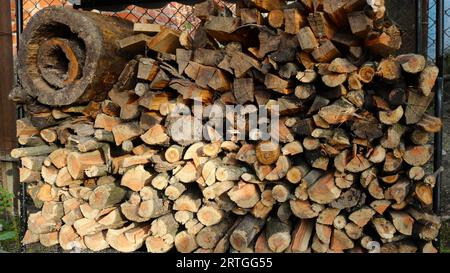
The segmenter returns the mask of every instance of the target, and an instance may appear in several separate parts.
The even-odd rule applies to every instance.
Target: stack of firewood
[[[132,24],[119,19],[65,8],[47,8],[33,16],[24,33],[18,57],[21,84],[10,93],[12,99],[25,105],[28,116],[17,121],[17,137],[23,147],[12,150],[11,156],[21,159],[20,182],[28,184],[28,192],[39,210],[29,215],[24,244],[39,242],[46,246],[59,245],[65,250],[77,248],[99,251],[109,248],[124,252],[146,249],[150,252],[284,252],[436,252],[433,243],[440,229],[440,220],[431,210],[436,173],[430,173],[425,166],[432,156],[431,136],[442,128],[441,120],[426,113],[434,95],[432,90],[439,70],[422,56],[414,54],[393,56],[401,45],[401,31],[385,14],[383,1],[349,0],[308,0],[286,3],[282,0],[248,0],[237,3],[236,14],[212,1],[195,4],[195,15],[203,21],[193,36],[153,24]],[[256,105],[278,110],[278,141],[264,140],[258,132],[248,130],[248,121],[233,123],[228,139],[216,130],[217,119],[210,112],[182,114],[179,109],[193,110],[194,103],[225,110],[225,105],[242,105],[244,119]],[[200,129],[187,134],[177,129],[180,124],[189,126],[200,125]],[[233,115],[221,117],[229,122],[237,117]]]

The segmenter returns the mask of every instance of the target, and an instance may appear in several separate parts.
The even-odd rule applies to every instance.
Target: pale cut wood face
[[[427,166],[433,154],[430,137],[442,129],[442,120],[428,113],[434,96],[433,90],[439,71],[422,56],[412,53],[397,55],[402,36],[398,26],[386,16],[384,1],[346,0],[303,0],[288,4],[280,0],[251,0],[238,3],[234,14],[215,0],[196,3],[192,9],[200,26],[191,34],[152,22],[135,24],[104,15],[64,8],[47,8],[34,16],[24,33],[18,55],[20,86],[16,87],[12,97],[25,104],[27,116],[17,121],[17,139],[22,146],[11,151],[11,157],[20,159],[19,182],[27,184],[27,190],[37,210],[29,215],[23,244],[40,243],[45,246],[59,245],[66,251],[102,251],[110,248],[120,252],[146,251],[155,253],[178,252],[218,253],[383,252],[437,252],[433,245],[441,226],[440,218],[431,212],[440,169],[432,173]]]

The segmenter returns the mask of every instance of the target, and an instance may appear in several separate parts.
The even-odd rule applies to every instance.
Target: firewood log
[[[233,231],[230,237],[230,243],[233,248],[241,251],[245,249],[261,230],[263,228],[265,221],[261,219],[255,218],[250,215],[246,215],[240,223],[236,227]]]
[[[113,248],[119,251],[124,252],[130,252],[134,251],[138,249],[143,245],[145,240],[150,234],[150,225],[139,225],[131,224],[127,226],[120,229],[109,229],[106,234],[106,242]]]
[[[209,226],[207,226],[200,230],[197,234],[195,238],[198,245],[203,248],[209,249],[213,249],[221,238],[223,237],[233,223],[231,219],[225,218],[224,219],[216,224]]]
[[[59,7],[50,7],[35,15],[30,25],[26,29],[22,49],[19,55],[19,75],[22,80],[22,84],[26,86],[30,95],[37,98],[41,103],[51,105],[66,105],[77,102],[87,102],[92,99],[99,100],[105,98],[105,94],[112,86],[126,63],[126,59],[120,55],[110,56],[109,52],[115,52],[118,48],[117,41],[131,34],[131,25],[126,21],[90,13]],[[50,28],[47,34],[52,38],[44,42],[46,36],[39,32],[40,28],[53,25],[50,21],[46,19],[48,15],[55,23],[67,27],[67,34],[59,37],[60,33]],[[79,33],[81,29],[89,29],[90,36],[81,35],[78,39],[66,39],[63,37],[69,37],[72,32]],[[31,57],[35,68],[40,67],[52,67],[52,69],[47,68],[48,74],[38,69],[34,74],[28,72],[33,70],[29,61]],[[61,69],[61,60],[56,52],[61,52],[69,61],[69,65]],[[97,63],[103,63],[102,67],[96,67]],[[41,37],[34,40],[35,35]],[[39,75],[45,75],[42,79]]]

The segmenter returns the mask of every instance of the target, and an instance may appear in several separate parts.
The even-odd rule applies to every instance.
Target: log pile
[[[437,252],[433,244],[441,226],[439,218],[431,212],[436,173],[427,173],[425,166],[432,156],[431,136],[442,128],[441,120],[426,113],[434,95],[432,90],[439,70],[422,56],[414,54],[394,56],[401,44],[401,31],[385,16],[384,1],[347,0],[304,0],[288,4],[281,0],[249,0],[238,3],[236,17],[213,1],[195,4],[195,15],[203,21],[193,36],[153,24],[136,24],[132,27],[118,20],[112,32],[102,32],[102,26],[111,26],[110,18],[64,8],[48,8],[35,15],[26,30],[21,45],[19,74],[22,86],[14,89],[10,98],[25,105],[28,116],[17,121],[17,138],[22,147],[13,150],[11,156],[21,159],[20,182],[25,183],[38,211],[29,215],[24,244],[39,242],[45,246],[60,245],[65,251],[75,247],[97,251],[111,248],[123,252],[142,250],[159,253],[173,250],[180,252],[371,252],[378,243],[382,252]],[[220,134],[214,124],[235,119],[234,115],[217,117],[206,110],[202,113],[192,112],[194,102],[224,110],[226,105],[243,105],[244,117],[248,118],[252,105],[278,110],[278,141],[263,139],[262,135],[248,130],[247,119],[228,128],[229,139]],[[81,16],[97,31],[86,33],[73,26]],[[101,47],[92,42],[96,35],[105,35]],[[197,128],[189,133],[178,130],[181,124]],[[65,25],[59,32],[49,26]],[[243,132],[244,140],[237,135],[236,131]],[[179,110],[191,110],[188,115]]]

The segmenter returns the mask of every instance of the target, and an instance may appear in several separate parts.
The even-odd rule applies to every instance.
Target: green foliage
[[[12,208],[14,195],[6,190],[2,187],[0,185],[0,214],[4,214],[8,209]]]
[[[14,195],[2,187],[0,185],[0,248],[4,249],[8,251],[16,251],[20,248],[19,231],[18,221],[11,214],[10,210],[13,206],[13,201]]]
[[[6,231],[4,232],[0,232],[0,241],[11,240],[16,238],[16,232],[14,231]]]

